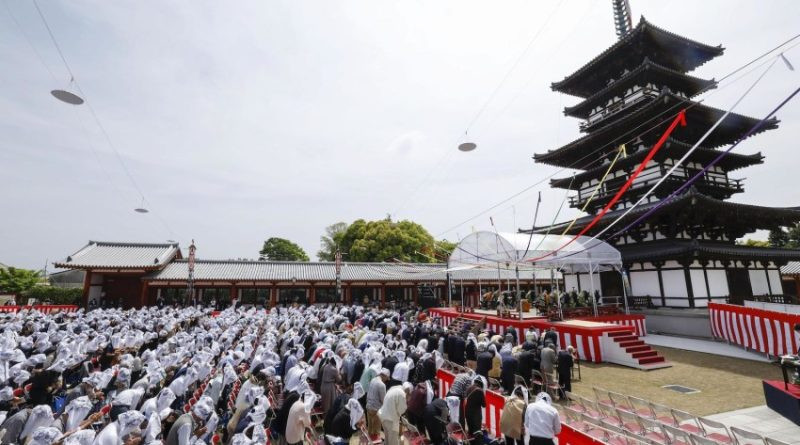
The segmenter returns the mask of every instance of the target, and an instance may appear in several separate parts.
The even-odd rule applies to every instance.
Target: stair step
[[[664,357],[658,356],[654,357],[650,357],[642,358],[637,359],[640,365],[641,364],[649,364],[654,363],[665,362],[665,361]]]
[[[633,358],[642,358],[654,356],[658,356],[658,352],[654,350],[650,350],[648,351],[643,351],[632,353]]]
[[[621,347],[626,348],[633,346],[641,346],[645,345],[645,342],[641,340],[634,340],[636,341],[632,341],[620,342],[619,344]]]
[[[638,346],[634,346],[625,348],[626,353],[633,353],[647,351],[651,350],[650,346],[646,345],[642,345]]]
[[[613,337],[613,340],[618,343],[630,341],[634,341],[639,340],[639,337],[634,335],[630,335],[626,336],[619,336]]]
[[[628,331],[614,331],[612,332],[607,332],[607,334],[608,336],[613,338],[613,337],[629,335],[632,334]]]

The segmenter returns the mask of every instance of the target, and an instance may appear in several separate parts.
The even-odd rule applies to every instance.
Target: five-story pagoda
[[[580,102],[564,109],[565,115],[582,119],[580,130],[586,135],[557,149],[533,155],[536,162],[581,170],[576,176],[551,180],[551,186],[577,191],[570,201],[572,207],[585,210],[589,215],[579,219],[566,233],[577,234],[604,207],[630,176],[681,109],[686,109],[687,126],[677,128],[619,201],[587,234],[595,235],[627,210],[663,176],[725,112],[694,100],[694,96],[715,87],[715,82],[686,74],[724,52],[722,47],[703,44],[661,29],[643,19],[633,28],[618,19],[618,41],[577,71],[551,86],[553,90],[581,98]],[[733,301],[752,296],[782,294],[779,267],[790,260],[800,259],[800,251],[736,245],[737,239],[758,229],[773,229],[800,221],[800,208],[775,208],[727,202],[733,194],[743,192],[743,180],[729,177],[735,171],[764,161],[761,153],[743,154],[731,152],[684,193],[670,200],[645,221],[627,232],[608,240],[620,250],[629,276],[631,296],[650,297],[653,305],[674,307],[704,307],[709,301],[723,302],[730,296]],[[674,191],[755,125],[759,119],[732,113],[650,197],[627,215],[607,236],[636,219]],[[607,295],[622,295],[620,276],[609,273],[594,276],[594,287]],[[589,275],[565,276],[566,289],[590,290]],[[621,146],[625,144],[627,157],[620,157],[591,201],[587,203]],[[571,222],[567,221],[554,227],[536,227],[535,232],[561,233]],[[777,129],[778,121],[772,119],[761,130]]]

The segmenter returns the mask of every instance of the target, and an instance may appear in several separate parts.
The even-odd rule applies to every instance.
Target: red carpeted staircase
[[[606,344],[608,350],[607,355],[611,362],[647,370],[672,366],[658,352],[654,350],[636,335],[628,331],[614,331],[605,333],[608,340]]]

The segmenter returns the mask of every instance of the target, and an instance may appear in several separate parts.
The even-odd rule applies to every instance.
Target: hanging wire
[[[581,169],[580,165],[584,160],[589,159],[594,163],[595,154],[609,147],[621,143],[615,140],[599,147],[586,154],[567,166],[563,167],[493,205],[454,225],[436,235],[437,238],[450,232],[465,224],[474,220],[536,187],[544,182],[569,169]],[[707,92],[739,72],[800,37],[800,33],[767,51],[737,68],[698,92],[696,96]],[[620,138],[627,137],[645,126],[678,108],[683,104],[679,102],[631,129],[621,134]],[[676,117],[677,112],[661,120],[656,124],[622,142],[624,144],[630,143]],[[708,96],[687,106],[686,111],[701,103],[744,77],[744,75],[710,92]],[[794,45],[785,51],[798,46]]]
[[[103,124],[100,120],[98,115],[92,106],[90,101],[86,100],[85,104],[88,108],[94,120],[133,187],[139,195],[143,203],[147,201],[142,189],[137,182]],[[89,99],[81,87],[58,42],[52,30],[39,5],[37,0],[32,0],[35,8],[62,62],[70,77],[70,81],[76,88],[84,99]],[[158,219],[171,236],[176,237],[175,233],[162,217],[157,215]],[[156,214],[154,210],[149,210],[153,213]],[[39,57],[45,66],[43,59]]]

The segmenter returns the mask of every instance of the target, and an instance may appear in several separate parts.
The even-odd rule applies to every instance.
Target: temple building
[[[518,281],[521,291],[548,289],[554,284],[564,287],[546,271],[517,275],[513,270],[447,270],[446,264],[341,262],[339,266],[341,294],[337,292],[337,264],[333,262],[290,262],[206,259],[197,258],[193,262],[192,284],[194,300],[206,304],[214,301],[224,306],[236,299],[237,303],[270,307],[281,304],[349,303],[385,306],[394,303],[455,303],[489,291],[514,289]],[[89,241],[85,246],[63,260],[53,263],[58,268],[84,272],[82,306],[91,308],[104,306],[129,308],[155,305],[159,301],[167,305],[188,303],[193,299],[188,296],[191,258],[184,258],[178,243],[140,243]],[[451,284],[451,296],[447,291],[448,278]]]
[[[638,25],[621,33],[618,41],[576,71],[550,86],[553,90],[581,98],[577,104],[564,108],[565,115],[581,119],[580,129],[585,135],[559,148],[534,155],[535,162],[581,171],[573,176],[551,180],[551,186],[576,191],[569,204],[578,209],[586,208],[587,216],[579,218],[567,233],[576,235],[601,211],[629,178],[681,109],[686,109],[686,127],[678,126],[655,157],[648,163],[619,202],[586,234],[595,235],[637,202],[680,159],[725,112],[692,99],[717,85],[715,81],[686,74],[724,52],[722,46],[709,46],[661,29],[642,18]],[[630,283],[628,289],[632,297],[648,297],[653,305],[672,307],[704,307],[709,302],[737,302],[754,296],[783,294],[780,267],[790,261],[800,259],[800,250],[749,247],[736,244],[736,240],[759,229],[773,229],[800,221],[800,208],[777,208],[728,202],[730,197],[745,190],[743,180],[732,177],[737,171],[764,161],[761,153],[731,153],[723,158],[688,190],[670,200],[641,224],[607,241],[619,248]],[[718,126],[695,152],[645,201],[627,215],[606,236],[611,235],[651,209],[719,155],[721,150],[740,139],[759,119],[732,113]],[[598,277],[595,286],[608,296],[622,295],[619,275],[609,274]],[[565,276],[566,288],[586,289],[586,277]],[[624,143],[627,156],[621,156],[592,199],[591,196]],[[561,233],[571,221],[551,227],[534,227],[534,233]],[[772,118],[760,131],[776,129],[779,121]]]

